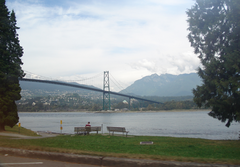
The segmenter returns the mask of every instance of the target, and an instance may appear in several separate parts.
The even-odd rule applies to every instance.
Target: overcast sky
[[[23,70],[51,78],[58,79],[77,80],[85,77],[102,76],[104,71],[108,71],[124,87],[145,76],[154,74],[155,73],[159,75],[168,73],[176,75],[195,72],[200,63],[200,61],[194,53],[187,38],[187,19],[186,10],[194,5],[194,0],[6,0],[6,4],[9,10],[14,9],[20,29],[18,32],[21,46],[24,48],[24,55],[22,58],[24,65],[22,66]],[[103,81],[103,77],[98,79],[102,86]]]

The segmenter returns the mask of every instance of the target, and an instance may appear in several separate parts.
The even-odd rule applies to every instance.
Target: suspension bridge
[[[160,102],[155,101],[135,96],[124,94],[112,91],[110,91],[110,84],[109,75],[109,71],[104,71],[104,74],[103,89],[91,87],[86,86],[82,85],[77,85],[72,83],[68,83],[63,81],[58,81],[41,79],[23,78],[18,79],[22,81],[33,82],[38,82],[43,83],[54,84],[59,85],[72,87],[94,91],[103,93],[103,110],[111,110],[111,102],[110,95],[115,95],[125,97],[129,99],[128,105],[129,103],[129,108],[130,108],[130,104],[132,98],[133,99],[144,101],[146,102],[159,104]]]

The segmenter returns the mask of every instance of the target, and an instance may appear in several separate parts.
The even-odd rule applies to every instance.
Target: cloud
[[[159,58],[147,59],[142,59],[135,63],[130,63],[131,67],[137,70],[146,70],[150,72],[151,73],[156,73],[160,75],[163,74],[167,73],[170,74],[179,74],[195,72],[200,63],[198,58],[192,56],[191,52],[186,52],[188,53],[181,53],[183,54],[177,56],[169,55],[163,56],[159,56]]]
[[[86,76],[91,76],[107,70],[118,80],[124,81],[129,84],[142,77],[154,73],[162,74],[165,73],[177,74],[193,72],[199,64],[196,54],[194,55],[187,38],[186,8],[191,8],[192,0],[173,0],[169,1],[157,0],[145,1],[147,0],[119,1],[102,0],[96,1],[92,0],[86,1],[82,0],[54,1],[55,3],[45,0],[9,0],[7,3],[9,9],[14,9],[16,13],[18,25],[21,29],[19,31],[20,42],[24,49],[23,63],[24,61],[23,69],[45,76],[60,78],[79,78],[79,74]]]

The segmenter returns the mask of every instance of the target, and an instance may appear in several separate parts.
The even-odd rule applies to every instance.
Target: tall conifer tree
[[[17,108],[15,101],[21,98],[20,94],[21,90],[19,83],[19,78],[21,78],[25,75],[21,67],[22,63],[21,58],[23,54],[23,48],[20,46],[17,31],[15,30],[20,29],[16,25],[16,19],[14,11],[10,13],[7,8],[5,4],[5,0],[0,0],[0,131],[5,130],[5,125],[12,127],[17,123],[19,119],[18,115]]]
[[[195,5],[187,11],[189,27],[188,29],[190,32],[188,36],[191,46],[195,49],[195,53],[199,55],[202,65],[198,70],[199,75],[203,81],[203,85],[199,86],[193,90],[194,100],[200,108],[203,105],[213,108],[209,115],[223,122],[226,122],[226,126],[229,127],[233,121],[239,121],[240,105],[240,18],[240,5],[239,0],[196,0]]]

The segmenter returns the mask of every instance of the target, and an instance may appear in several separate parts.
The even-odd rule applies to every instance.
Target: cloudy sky
[[[187,38],[187,19],[186,10],[194,5],[194,0],[6,0],[6,4],[9,10],[14,9],[20,29],[18,32],[21,46],[24,48],[24,55],[22,58],[24,65],[22,66],[23,70],[39,75],[55,79],[76,80],[97,76],[103,76],[98,79],[99,83],[95,82],[90,84],[102,87],[104,71],[109,71],[110,75],[124,87],[128,86],[136,80],[140,79],[145,76],[155,74],[161,75],[166,73],[175,75],[194,72],[201,62],[194,53]]]

